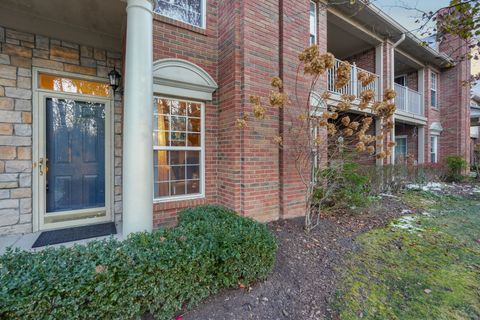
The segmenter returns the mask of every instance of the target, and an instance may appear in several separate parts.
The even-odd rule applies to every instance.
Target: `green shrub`
[[[445,179],[448,182],[458,182],[463,181],[465,177],[464,177],[463,173],[467,168],[468,164],[467,162],[463,157],[459,156],[448,156],[447,158],[446,156],[447,171]]]
[[[36,253],[10,250],[0,258],[0,319],[129,319],[138,318],[149,312],[159,319],[170,319],[184,307],[189,308],[221,288],[237,286],[241,283],[247,285],[259,279],[264,279],[271,271],[275,262],[276,243],[274,237],[265,226],[252,220],[238,216],[233,211],[217,206],[204,206],[180,212],[178,228],[162,229],[152,233],[137,233],[122,242],[114,240],[94,241],[85,246],[76,246],[72,248],[49,248]]]
[[[318,205],[322,208],[328,208],[332,209],[341,208],[366,207],[370,202],[368,183],[368,177],[361,173],[361,167],[356,163],[348,161],[343,162],[320,170],[316,173],[318,182],[313,191],[314,204]]]

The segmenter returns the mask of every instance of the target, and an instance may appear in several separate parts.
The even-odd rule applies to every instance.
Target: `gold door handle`
[[[48,172],[48,158],[40,158],[39,163],[39,169],[40,175],[47,174]]]

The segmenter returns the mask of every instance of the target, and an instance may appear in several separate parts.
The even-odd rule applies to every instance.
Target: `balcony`
[[[337,73],[338,68],[343,61],[336,59],[334,67],[328,70],[327,85],[327,89],[330,93],[341,95],[345,94],[350,95],[354,95],[355,97],[360,98],[360,94],[364,91],[370,89],[377,93],[378,97],[379,89],[379,76],[356,66],[353,63],[351,66],[351,75],[349,83],[344,87],[339,89],[335,88],[335,84]],[[357,80],[357,77],[360,72],[364,72],[375,76],[375,80],[366,86],[364,87],[361,82]]]
[[[396,93],[395,103],[397,108],[397,110],[405,112],[416,115],[424,116],[424,112],[422,104],[422,94],[418,92],[407,87],[403,86],[399,84],[395,84],[394,88]]]

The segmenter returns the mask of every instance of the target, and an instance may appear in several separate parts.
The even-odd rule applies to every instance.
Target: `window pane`
[[[433,90],[431,90],[431,105],[435,107],[436,105],[436,92]]]
[[[184,132],[171,132],[170,138],[171,142],[171,146],[185,146],[186,144],[186,133]]]
[[[185,181],[178,181],[176,182],[171,182],[170,185],[171,191],[171,195],[183,195],[186,193],[185,186],[186,188],[186,184]]]
[[[187,154],[187,164],[200,164],[200,151],[188,151]]]
[[[168,100],[168,103],[170,107],[170,114],[175,115],[180,115],[185,116],[186,114],[186,103],[184,102],[179,101],[175,100]]]
[[[185,151],[169,151],[170,159],[169,165],[185,165]]]
[[[317,14],[316,9],[316,5],[314,2],[310,2],[310,40],[311,44],[314,44],[316,41],[316,19],[317,21],[316,16]]]
[[[162,99],[157,99],[156,108],[156,110],[154,110],[154,113],[163,114],[169,114],[169,107],[168,100]]]
[[[106,97],[108,97],[110,93],[110,87],[108,83],[105,83],[92,81],[63,77],[45,74],[40,74],[38,84],[39,88],[48,90],[64,92],[85,94]]]
[[[198,180],[192,180],[187,182],[187,193],[190,194],[200,193],[200,181]]]
[[[194,179],[196,180],[200,178],[200,166],[196,165],[197,166],[187,166],[187,179],[190,180]]]
[[[167,182],[163,183],[155,183],[154,186],[154,194],[156,198],[161,197],[170,196],[169,187],[169,183]]]
[[[200,147],[200,143],[201,137],[200,139],[200,134],[190,133],[188,135],[188,146]]]
[[[158,115],[154,115],[154,119],[153,126],[154,130],[170,130],[170,119],[168,115],[164,115],[160,114]]]
[[[186,167],[184,166],[171,166],[170,179],[172,181],[185,180],[185,175]]]
[[[169,132],[167,131],[155,131],[153,135],[154,141],[154,145],[157,146],[168,146],[169,144]]]
[[[186,119],[185,117],[173,116],[171,118],[171,130],[174,131],[186,131]]]
[[[176,20],[182,21],[195,26],[202,27],[202,0],[157,0],[157,7],[155,11],[160,14]]]
[[[188,103],[187,112],[189,117],[195,117],[200,118],[201,116],[201,105],[196,103]]]
[[[200,119],[193,118],[189,118],[188,123],[188,131],[193,132],[200,132],[201,128],[201,123]]]

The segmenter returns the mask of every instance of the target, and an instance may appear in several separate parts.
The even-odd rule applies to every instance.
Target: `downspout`
[[[390,54],[391,58],[390,69],[391,76],[390,77],[390,84],[389,84],[392,88],[394,87],[395,69],[395,48],[399,45],[405,40],[407,34],[403,33],[402,34],[400,38],[400,39],[393,44],[390,50],[391,50]],[[393,116],[393,126],[391,134],[391,138],[394,143],[395,139],[395,116]],[[391,161],[390,159],[391,164],[395,164],[395,148],[392,148],[391,157]]]

